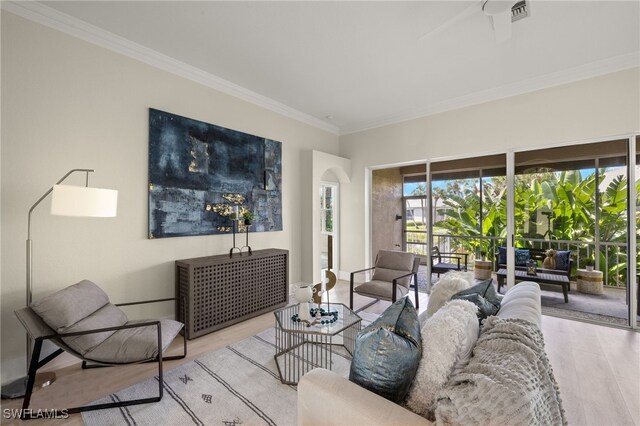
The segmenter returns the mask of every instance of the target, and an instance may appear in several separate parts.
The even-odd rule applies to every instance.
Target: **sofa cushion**
[[[30,306],[43,320],[43,321],[53,329],[59,332],[63,329],[72,325],[84,318],[90,315],[109,303],[109,299],[105,292],[92,282],[84,279],[83,281],[60,290],[34,302]]]
[[[469,301],[477,305],[478,309],[477,313],[479,321],[497,313],[500,307],[500,300],[492,283],[492,279],[488,279],[478,283],[471,287],[455,294],[451,299],[459,299]]]
[[[407,407],[414,412],[432,420],[433,405],[437,391],[443,387],[454,370],[459,372],[468,364],[473,348],[478,338],[479,328],[476,312],[478,308],[473,303],[463,300],[452,300],[428,319],[421,331],[422,337],[423,353],[415,379],[412,384],[406,403]]]
[[[473,276],[473,272],[448,272],[442,276],[438,282],[433,287],[430,294],[426,311],[427,318],[430,317],[447,302],[450,300],[453,295],[470,287],[474,279]]]
[[[522,319],[533,323],[539,326],[541,325],[541,304],[540,299],[541,295],[539,285],[534,282],[521,282],[508,291],[502,300],[500,309],[496,316],[503,318],[513,318]]]
[[[398,403],[406,397],[417,370],[420,359],[422,342],[420,332],[420,327],[417,314],[409,298],[402,298],[389,307],[383,314],[359,333],[357,337],[350,371],[349,380],[391,401]]]
[[[158,355],[157,326],[142,326],[144,327],[130,328],[119,330],[114,333],[108,338],[85,354],[85,358],[94,361],[108,363],[129,363],[155,359]],[[173,320],[160,320],[162,340],[162,352],[168,347],[182,328],[183,324]],[[134,320],[126,323],[133,324],[147,322],[151,320]]]

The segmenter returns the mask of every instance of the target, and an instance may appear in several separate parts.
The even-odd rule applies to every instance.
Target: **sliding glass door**
[[[515,152],[514,188],[515,246],[519,248],[518,254],[525,252],[529,255],[516,256],[516,281],[522,273],[517,270],[526,267],[525,261],[535,262],[537,272],[531,278],[541,283],[543,313],[622,326],[629,325],[631,289],[629,285],[630,272],[628,266],[629,242],[629,188],[636,192],[637,184],[628,186],[628,139],[593,143],[519,152]],[[568,284],[563,283],[565,273],[568,278]]]

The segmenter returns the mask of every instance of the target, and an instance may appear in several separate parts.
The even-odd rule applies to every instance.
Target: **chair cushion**
[[[398,270],[409,272],[411,272],[413,267],[415,256],[413,253],[395,251],[379,250],[376,262],[376,267]]]
[[[121,326],[127,323],[128,319],[125,313],[113,304],[109,303],[98,310],[69,327],[57,330],[60,333],[69,333],[79,331]],[[116,332],[117,331],[109,331],[107,332],[95,333],[70,337],[66,337],[62,339],[70,348],[83,355]]]
[[[372,279],[378,281],[385,281],[388,283],[399,277],[404,276],[412,271],[406,271],[376,267]],[[409,287],[412,275],[397,280],[398,285],[407,288]]]
[[[433,287],[430,294],[426,311],[427,318],[430,317],[447,302],[450,300],[453,295],[470,287],[473,280],[473,272],[448,272],[447,274],[443,275],[437,283]]]
[[[361,295],[385,300],[392,301],[392,283],[385,281],[372,280],[358,285],[354,289],[355,292]],[[396,285],[396,300],[397,300],[403,297],[408,293],[408,289],[401,285]]]
[[[350,371],[349,380],[368,390],[392,401],[398,403],[406,397],[417,370],[422,352],[421,348],[422,344],[418,316],[409,298],[402,298],[386,309],[384,313],[359,333],[357,337]]]
[[[436,393],[443,387],[454,370],[462,370],[468,363],[471,357],[472,350],[478,338],[479,332],[479,326],[476,314],[477,308],[474,304],[463,300],[452,300],[428,319],[421,331],[423,352],[416,376],[413,382],[407,398],[407,406],[410,410],[431,420]]]
[[[122,329],[117,331],[97,346],[85,354],[85,358],[94,361],[106,363],[129,363],[149,360],[154,358],[158,355],[157,326],[145,326],[143,327]],[[162,351],[164,352],[174,339],[183,326],[182,323],[172,320],[160,320],[161,325],[162,343]],[[151,320],[137,320],[127,322],[127,324],[133,324],[147,322]]]
[[[415,255],[411,253],[396,251],[379,250],[376,262],[376,267],[372,279],[379,281],[387,281],[391,282],[394,279],[412,272],[414,263]],[[409,276],[396,281],[401,285],[408,288],[411,280],[411,276]]]
[[[34,302],[30,306],[43,320],[43,321],[53,329],[59,331],[76,323],[82,319],[90,315],[109,303],[109,299],[105,292],[92,282],[87,280],[84,280],[78,283],[56,292]]]
[[[479,321],[496,314],[500,308],[500,304],[501,302],[492,283],[492,279],[488,279],[483,281],[482,281],[469,288],[459,292],[452,296],[452,300],[455,299],[467,300],[475,304],[478,308],[477,314]]]

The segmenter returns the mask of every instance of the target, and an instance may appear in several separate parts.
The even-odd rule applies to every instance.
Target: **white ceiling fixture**
[[[640,66],[640,1],[527,1],[534,13],[512,25],[511,37],[498,44],[491,20],[483,11],[493,10],[493,3],[502,0],[408,1],[147,1],[1,1],[3,12],[13,13],[168,71],[325,130],[345,134],[493,100],[626,69]],[[515,1],[504,1],[511,4],[513,19],[522,15]]]
[[[472,18],[476,18],[483,13],[488,17],[494,31],[496,43],[501,43],[511,38],[511,23],[529,16],[530,3],[526,0],[478,0],[473,2],[465,8],[459,13],[448,19],[435,28],[420,37],[421,40],[427,40],[443,33],[448,30],[455,31],[457,26],[461,25],[465,25],[465,20]]]
[[[513,1],[497,0],[487,0],[483,5],[482,9],[483,13],[491,18],[496,42],[501,43],[511,38],[512,31],[511,27],[512,23],[512,9],[517,2]]]

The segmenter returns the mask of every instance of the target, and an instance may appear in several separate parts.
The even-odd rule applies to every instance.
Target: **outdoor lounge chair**
[[[354,293],[369,297],[376,299],[358,310],[358,312],[376,303],[380,300],[384,300],[394,302],[399,298],[406,296],[409,293],[412,276],[415,290],[415,307],[419,308],[417,275],[421,260],[412,253],[393,251],[380,250],[377,255],[374,267],[352,272],[350,276],[350,308],[353,309],[353,297]],[[371,280],[357,285],[355,285],[355,275],[368,271],[374,271],[373,275]]]
[[[468,266],[468,259],[469,253],[441,252],[437,246],[432,247],[431,261],[432,263],[431,272],[439,275],[451,271],[466,271]]]
[[[82,360],[82,368],[93,368],[149,362],[158,362],[159,395],[145,398],[71,408],[67,409],[68,413],[126,406],[161,401],[163,394],[163,361],[185,358],[187,351],[186,338],[184,342],[183,355],[162,358],[162,355],[183,327],[183,323],[171,320],[145,320],[129,321],[126,315],[117,307],[174,300],[172,298],[115,305],[110,303],[107,295],[96,284],[85,280],[50,295],[33,303],[29,306],[16,311],[16,315],[27,331],[28,335],[35,341],[27,378],[27,386],[22,408],[21,420],[37,418],[38,410],[28,410],[35,380],[37,370],[65,351]],[[40,360],[44,340],[52,341],[60,348],[48,356]]]

